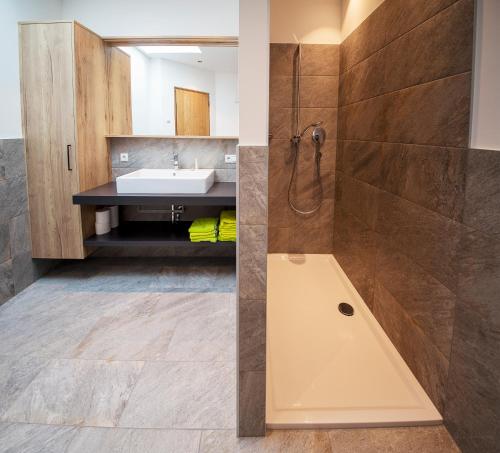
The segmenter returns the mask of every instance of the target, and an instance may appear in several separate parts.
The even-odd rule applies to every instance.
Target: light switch
[[[120,153],[120,162],[128,162],[128,153]]]

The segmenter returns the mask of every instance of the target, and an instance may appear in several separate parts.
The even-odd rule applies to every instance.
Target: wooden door
[[[73,48],[73,23],[69,22],[38,24],[20,24],[20,65],[24,135],[25,139],[29,204],[31,221],[32,255],[36,258],[84,258],[80,207],[72,204],[72,194],[79,192],[78,163],[76,157]]]
[[[189,136],[210,136],[210,110],[209,93],[175,87],[176,124],[176,135]]]

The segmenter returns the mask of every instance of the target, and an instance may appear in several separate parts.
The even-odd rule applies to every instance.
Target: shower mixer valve
[[[312,135],[312,139],[314,143],[321,145],[323,144],[326,138],[326,133],[324,129],[320,126],[316,126],[313,130]]]

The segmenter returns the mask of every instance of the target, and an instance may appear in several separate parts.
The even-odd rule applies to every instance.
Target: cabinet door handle
[[[72,171],[71,160],[71,155],[72,145],[67,145],[67,166],[69,171]]]

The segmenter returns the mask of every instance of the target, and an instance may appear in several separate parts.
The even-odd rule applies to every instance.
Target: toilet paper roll
[[[111,228],[109,223],[105,224],[96,222],[95,225],[96,235],[101,235],[109,233]]]
[[[109,208],[99,208],[97,209],[96,210],[96,223],[110,225],[111,221],[111,216]]]
[[[111,228],[115,228],[119,226],[119,207],[117,206],[112,206],[108,209],[110,209],[110,224]]]

